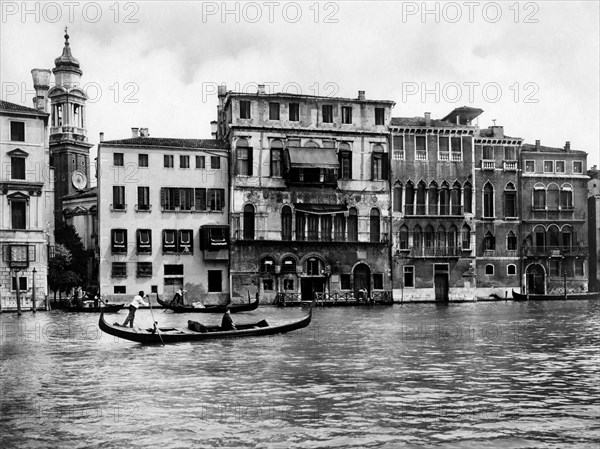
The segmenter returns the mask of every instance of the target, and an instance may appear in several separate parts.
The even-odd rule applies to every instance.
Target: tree
[[[73,263],[73,258],[71,252],[62,244],[55,244],[54,256],[49,260],[49,266],[48,281],[50,289],[54,291],[55,300],[57,292],[61,293],[66,291],[81,284],[81,277],[72,269]]]
[[[72,259],[69,265],[66,269],[75,273],[80,278],[78,285],[87,285],[88,277],[88,256],[80,237],[77,233],[75,227],[71,225],[64,224],[55,230],[55,239],[57,244],[62,244],[68,250],[72,257]]]

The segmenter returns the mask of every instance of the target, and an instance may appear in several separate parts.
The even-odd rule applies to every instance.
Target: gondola
[[[270,325],[264,320],[251,324],[242,324],[236,325],[237,329],[224,331],[218,326],[208,326],[204,328],[205,332],[194,331],[189,329],[171,328],[153,328],[139,329],[122,326],[116,323],[112,325],[106,322],[104,318],[104,314],[101,314],[99,321],[99,326],[102,331],[116,337],[144,344],[153,344],[187,342],[217,339],[248,337],[271,335],[285,333],[303,328],[309,325],[311,321],[313,305],[311,304],[309,314],[299,320],[279,325]]]
[[[250,302],[242,304],[231,304],[231,303],[223,305],[207,305],[203,307],[195,307],[192,305],[171,305],[171,303],[163,300],[157,295],[157,302],[166,309],[169,309],[176,313],[224,313],[228,308],[231,313],[250,311],[257,309],[259,302],[258,296],[254,302]]]
[[[529,294],[524,294],[518,293],[512,290],[513,300],[517,301],[538,300],[577,300],[596,299],[600,296],[600,292],[571,293],[567,293],[566,298],[564,294],[556,295]]]
[[[64,310],[68,312],[79,312],[96,313],[100,312],[107,313],[116,313],[124,307],[124,304],[108,304],[103,306],[95,307],[94,306],[88,307],[82,306],[84,307],[74,306],[68,307]]]

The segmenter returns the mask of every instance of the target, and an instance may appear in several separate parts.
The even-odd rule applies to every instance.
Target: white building
[[[100,259],[99,280],[101,293],[112,301],[121,302],[131,299],[140,289],[170,299],[179,287],[187,289],[187,301],[201,300],[206,303],[222,303],[229,297],[228,246],[228,153],[223,143],[215,140],[150,138],[147,129],[132,128],[133,138],[100,142],[98,149],[98,177],[99,255]]]

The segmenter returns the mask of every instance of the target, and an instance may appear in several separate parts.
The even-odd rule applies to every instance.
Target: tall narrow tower
[[[79,87],[82,71],[78,60],[72,56],[69,41],[69,36],[65,27],[65,42],[62,55],[55,59],[55,67],[53,71],[55,78],[55,86],[47,93],[51,103],[51,124],[49,141],[50,151],[50,163],[54,167],[55,179],[55,226],[58,227],[63,221],[62,206],[62,197],[73,194],[88,187],[89,173],[89,150],[93,145],[87,142],[85,103],[87,99],[86,92]]]

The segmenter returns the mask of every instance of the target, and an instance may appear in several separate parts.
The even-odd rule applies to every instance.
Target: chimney
[[[34,108],[43,112],[47,112],[47,96],[49,89],[50,81],[50,77],[51,71],[47,69],[34,69],[31,71],[36,95],[33,99]]]
[[[100,143],[104,142],[104,132],[100,132],[99,135],[99,141]]]
[[[535,143],[535,147],[536,151],[540,151],[540,140],[536,140]]]
[[[565,151],[569,151],[571,150],[570,145],[570,141],[566,141],[565,145],[564,147]]]
[[[149,137],[149,128],[140,128],[139,133],[140,137]]]
[[[504,136],[503,126],[495,125],[494,125],[490,128],[492,128],[492,133],[493,137],[498,138],[503,138]]]
[[[131,135],[132,138],[136,138],[139,137],[139,128],[135,127],[132,127],[131,130],[132,134]]]
[[[258,84],[258,89],[257,93],[260,95],[264,95],[265,93],[265,85],[263,84]]]
[[[425,126],[430,126],[431,124],[431,114],[430,112],[426,112],[424,113],[425,121]]]
[[[214,139],[218,138],[217,137],[218,125],[217,121],[214,121],[214,120],[210,122],[211,128],[211,134]]]
[[[227,91],[227,86],[224,84],[222,84],[218,86],[218,97],[223,97],[226,95]]]
[[[365,100],[365,91],[363,90],[359,90],[358,93],[358,100],[363,101]]]

